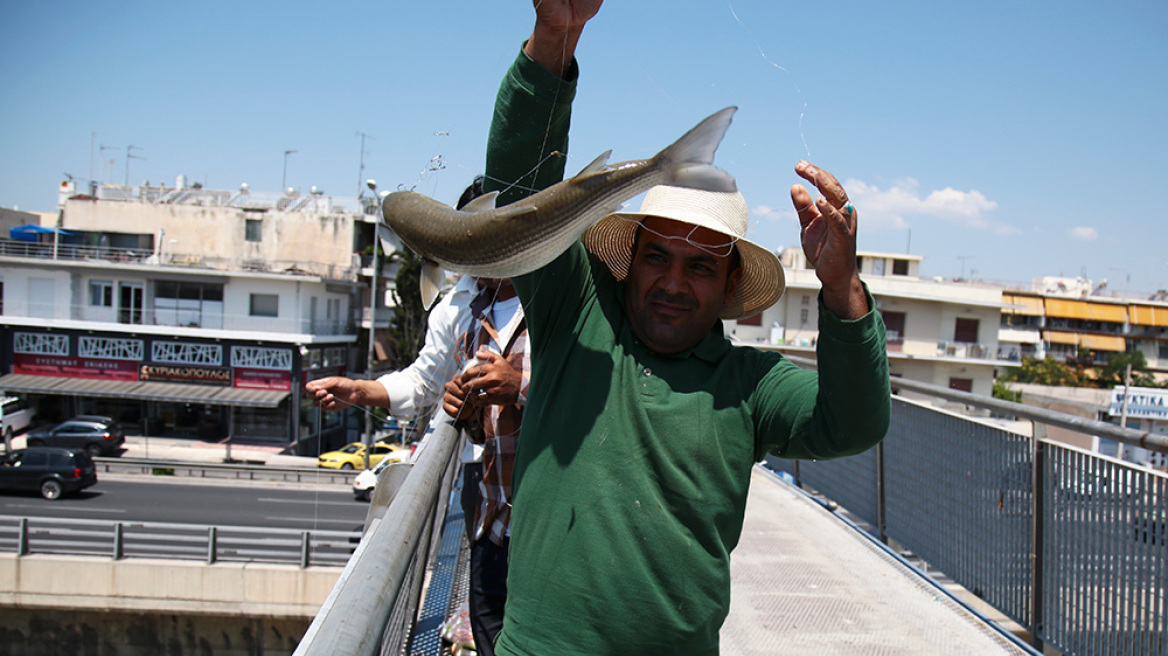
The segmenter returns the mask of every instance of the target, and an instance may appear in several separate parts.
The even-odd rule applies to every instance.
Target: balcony
[[[353,282],[357,281],[360,263],[356,257],[344,266],[335,264],[285,260],[239,260],[195,253],[158,252],[148,249],[134,249],[66,244],[39,243],[0,239],[0,257],[27,259],[38,261],[50,260],[89,264],[100,266],[107,264],[147,266],[162,269],[195,269],[203,271],[272,273],[282,275],[317,277],[326,279]]]
[[[56,322],[68,321],[92,324],[104,324],[109,327],[89,325],[84,327],[91,329],[129,330],[142,326],[245,332],[330,336],[352,334],[355,328],[348,319],[339,319],[266,317],[221,312],[222,303],[205,303],[202,311],[178,308],[158,309],[105,307],[89,305],[59,305],[47,302],[6,301],[0,314],[6,322],[42,325],[48,320]],[[219,309],[206,310],[206,305],[219,305]]]

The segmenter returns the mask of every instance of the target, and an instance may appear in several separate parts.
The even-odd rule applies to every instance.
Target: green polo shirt
[[[507,608],[496,651],[502,655],[590,654],[718,654],[718,631],[729,609],[729,556],[741,533],[751,467],[769,451],[788,457],[830,458],[857,453],[877,443],[887,430],[890,400],[883,325],[875,311],[856,321],[839,321],[820,304],[819,373],[801,370],[776,353],[729,345],[719,324],[694,349],[667,357],[650,352],[633,334],[623,307],[624,287],[578,242],[549,266],[515,280],[529,326],[532,374],[514,475]],[[568,111],[545,102],[537,109],[527,101],[563,90],[562,83],[521,54],[501,87],[488,149],[488,178],[508,179],[498,171],[527,172],[543,148],[566,147],[566,116],[559,117],[564,133],[548,130],[549,120],[530,120],[533,132],[523,133],[508,117],[530,117],[534,111]]]

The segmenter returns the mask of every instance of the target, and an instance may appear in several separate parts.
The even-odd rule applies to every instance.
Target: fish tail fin
[[[713,191],[728,192],[738,191],[734,177],[713,165],[715,153],[738,107],[731,106],[719,111],[705,119],[654,158],[663,163],[668,179],[665,184]]]
[[[431,309],[437,298],[445,278],[444,271],[438,264],[427,259],[423,264],[420,279],[420,292],[423,305],[426,310]]]

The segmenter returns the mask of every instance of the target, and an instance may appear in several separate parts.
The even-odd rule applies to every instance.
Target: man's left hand
[[[808,190],[803,185],[794,185],[791,190],[791,197],[801,225],[801,239],[805,255],[822,283],[824,305],[840,319],[858,319],[869,311],[867,299],[860,281],[856,256],[857,212],[850,203],[846,192],[834,175],[806,161],[799,161],[794,168],[799,176],[813,183],[823,196],[814,202]]]

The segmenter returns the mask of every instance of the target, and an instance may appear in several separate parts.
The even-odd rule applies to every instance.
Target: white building
[[[303,445],[302,453],[351,437],[340,412],[321,416],[302,395],[303,384],[311,378],[365,368],[369,314],[371,256],[363,253],[374,238],[378,205],[318,194],[253,194],[245,186],[234,192],[185,187],[181,177],[175,187],[101,185],[79,195],[71,182],[62,182],[60,211],[51,223],[0,238],[0,326],[0,390],[23,393],[38,405],[38,416],[47,419],[81,413],[109,414],[149,434],[257,440]],[[385,325],[391,311],[379,307],[378,325]],[[388,277],[379,271],[379,290]]]
[[[901,377],[988,396],[992,394],[994,370],[998,365],[998,332],[1003,304],[1001,290],[994,287],[919,278],[921,256],[868,252],[859,252],[858,257],[862,280],[868,284],[886,323],[890,369],[893,377]],[[726,323],[726,333],[739,342],[806,357],[813,357],[817,333],[819,281],[800,248],[788,248],[781,253],[787,281],[787,291],[777,304],[755,317]]]

